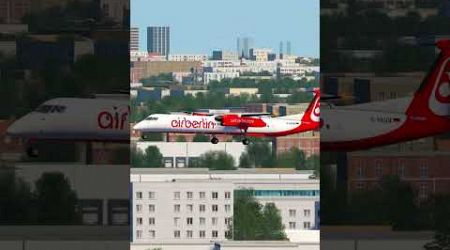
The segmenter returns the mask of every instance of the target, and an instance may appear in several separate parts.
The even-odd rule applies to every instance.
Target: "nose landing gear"
[[[219,143],[219,139],[217,137],[213,136],[211,139],[211,143],[214,144],[218,144]]]

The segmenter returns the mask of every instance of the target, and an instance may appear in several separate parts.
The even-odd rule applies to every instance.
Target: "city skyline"
[[[132,0],[131,5],[131,26],[139,28],[140,50],[146,51],[147,26],[169,26],[171,30],[171,53],[189,53],[209,54],[216,49],[221,49],[229,51],[236,51],[236,38],[241,37],[252,37],[255,47],[262,48],[270,48],[277,54],[280,41],[291,41],[292,54],[303,56],[319,57],[319,16],[320,8],[318,0],[303,1],[287,0],[281,4],[275,1],[271,4],[262,5],[257,0],[250,0],[243,2],[235,0],[219,3],[212,9],[207,0],[195,0],[188,2],[173,0],[153,2],[142,0]],[[255,13],[251,11],[257,4],[259,11]],[[238,20],[246,20],[245,23]]]

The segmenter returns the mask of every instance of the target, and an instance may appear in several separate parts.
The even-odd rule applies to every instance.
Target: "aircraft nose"
[[[141,122],[138,123],[133,126],[134,131],[135,130],[139,130],[138,131],[143,129],[144,125],[142,120]]]
[[[26,128],[21,120],[18,120],[14,122],[7,128],[6,134],[9,135],[14,136],[21,135],[24,131]]]

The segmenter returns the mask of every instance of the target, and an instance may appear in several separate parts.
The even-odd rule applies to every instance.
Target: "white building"
[[[283,222],[290,231],[297,229],[296,224],[308,228],[314,227],[318,201],[318,181],[308,179],[309,174],[302,174],[258,173],[254,170],[242,170],[230,172],[222,171],[211,172],[200,169],[191,169],[187,172],[141,169],[133,169],[131,177],[133,196],[133,243],[152,242],[208,242],[212,240],[224,240],[232,214],[234,190],[243,189],[253,189],[258,200],[263,203],[273,202],[281,211]]]
[[[131,27],[130,30],[130,51],[138,51],[139,49],[139,28],[137,27]]]
[[[232,222],[233,215],[234,195],[241,190],[252,190],[254,196],[261,204],[272,203],[280,210],[283,223],[289,235],[295,235],[295,230],[299,231],[319,228],[318,215],[320,194],[319,190],[320,185],[318,180],[310,179],[312,172],[303,172],[287,169],[241,169],[234,171],[210,171],[206,169],[131,169],[132,217],[132,243],[149,243],[153,242],[170,243],[205,243],[213,241],[224,241],[229,233],[229,227]]]
[[[164,166],[167,168],[183,168],[188,166],[190,160],[195,160],[201,155],[207,152],[212,151],[224,151],[232,156],[236,164],[238,164],[240,156],[245,152],[246,146],[239,142],[225,142],[217,144],[213,144],[209,142],[152,142],[140,141],[136,143],[136,148],[144,152],[149,146],[157,146],[163,156]]]
[[[219,82],[225,79],[232,79],[237,78],[240,76],[239,72],[205,72],[203,76],[204,78],[204,82],[205,84],[209,84],[212,81],[219,81]]]
[[[168,61],[206,61],[208,58],[208,56],[204,54],[170,54],[168,57]]]
[[[263,48],[253,48],[251,49],[250,50],[250,55],[251,59],[258,61],[268,61],[269,54],[273,52],[272,51],[271,49]]]

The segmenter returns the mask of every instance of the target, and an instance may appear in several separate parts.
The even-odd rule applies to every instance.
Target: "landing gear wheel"
[[[219,143],[219,139],[215,137],[214,136],[211,140],[211,143],[214,144],[218,144]]]
[[[243,145],[249,145],[250,142],[248,138],[244,138],[242,141]]]
[[[32,146],[28,146],[26,149],[26,154],[27,152],[28,157],[33,158],[35,158],[39,156],[39,154],[38,149]]]

